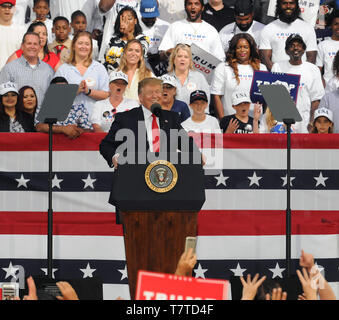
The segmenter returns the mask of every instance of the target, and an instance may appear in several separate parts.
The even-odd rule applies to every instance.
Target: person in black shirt
[[[244,92],[237,91],[232,94],[232,105],[236,112],[235,114],[226,116],[222,118],[220,122],[220,126],[224,133],[259,133],[259,120],[261,113],[261,106],[258,104],[255,105],[254,110],[254,118],[248,115],[251,102],[248,93]]]
[[[231,23],[235,21],[234,14],[234,10],[227,6],[223,3],[223,0],[209,0],[207,4],[205,4],[204,9],[202,15],[202,19],[216,28],[218,32],[226,25]]]

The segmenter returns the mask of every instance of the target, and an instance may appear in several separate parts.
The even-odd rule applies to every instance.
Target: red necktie
[[[152,132],[153,148],[153,152],[159,152],[160,150],[160,132],[158,124],[156,120],[156,117],[153,113],[152,116],[153,117],[152,124]]]
[[[60,58],[61,51],[64,50],[62,49],[66,47],[63,45],[58,45],[55,47],[56,51],[56,55]]]

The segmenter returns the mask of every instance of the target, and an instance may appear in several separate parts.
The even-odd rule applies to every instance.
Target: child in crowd
[[[36,19],[31,22],[39,21],[43,22],[46,25],[48,37],[48,43],[52,43],[54,39],[54,36],[52,31],[53,25],[53,20],[47,18],[47,16],[50,10],[49,5],[49,1],[47,0],[34,0],[33,12],[35,13],[36,17]]]
[[[174,112],[177,112],[180,116],[180,122],[183,122],[188,119],[191,115],[188,105],[184,102],[176,99],[177,89],[177,83],[176,79],[172,76],[166,74],[160,77],[162,81],[163,86],[162,99],[161,103],[162,109]]]
[[[59,15],[58,17],[54,18],[52,31],[55,35],[55,39],[49,46],[50,51],[54,52],[60,59],[61,63],[68,61],[70,54],[72,41],[69,36],[71,31],[70,25],[68,19]]]
[[[86,31],[87,25],[87,20],[86,15],[80,10],[76,10],[78,11],[74,11],[71,16],[71,20],[72,34],[71,39],[77,32],[82,31]]]
[[[72,13],[71,18],[71,25],[70,23],[73,32],[70,38],[73,39],[74,35],[79,32],[84,31],[86,31],[87,27],[87,19],[85,14],[81,10],[77,10]],[[96,40],[92,38],[93,46],[93,59],[98,60],[99,51],[98,44],[97,40]]]
[[[221,131],[218,120],[216,118],[209,115],[205,113],[208,106],[208,99],[205,91],[199,90],[194,90],[190,95],[190,106],[193,111],[192,116],[181,123],[182,127],[188,132],[193,131],[191,132],[204,133],[221,133]]]
[[[326,108],[320,108],[314,111],[314,120],[313,124],[312,133],[320,133],[322,134],[333,133],[333,114],[331,110]]]
[[[286,125],[282,122],[278,122],[274,117],[268,106],[261,120],[261,124],[259,130],[260,133],[287,133],[287,129]],[[291,132],[294,132],[294,127],[295,126],[291,125]]]
[[[232,94],[232,107],[236,110],[236,114],[226,116],[222,118],[220,122],[220,126],[224,133],[259,133],[259,120],[261,113],[261,107],[259,104],[255,104],[254,109],[254,118],[248,115],[251,101],[247,92],[237,91]]]

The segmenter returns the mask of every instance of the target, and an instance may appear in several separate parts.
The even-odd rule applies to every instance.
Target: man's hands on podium
[[[182,276],[192,276],[192,271],[197,261],[197,258],[195,253],[193,252],[193,248],[189,248],[189,250],[184,252],[183,253],[180,258],[178,262],[177,267],[175,273],[175,275]]]

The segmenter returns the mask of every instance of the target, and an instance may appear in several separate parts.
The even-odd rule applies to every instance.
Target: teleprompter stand
[[[291,184],[290,186],[291,178],[291,125],[302,120],[302,118],[296,107],[294,102],[285,86],[281,85],[261,85],[259,88],[263,96],[275,119],[276,120],[285,124],[287,129],[287,189],[286,212],[286,265],[287,277],[291,278]]]
[[[48,223],[47,246],[47,275],[51,280],[53,276],[52,267],[53,269],[53,213],[52,200],[53,192],[52,188],[53,172],[53,165],[52,161],[53,155],[53,125],[58,121],[62,121],[66,120],[74,101],[78,89],[78,85],[58,84],[53,84],[49,86],[37,117],[38,121],[48,124],[49,128],[49,164],[48,179],[49,183],[48,194]]]
[[[165,158],[160,158],[164,160],[168,159],[177,170],[178,178],[176,185],[168,192],[160,193],[153,190],[146,184],[145,173],[150,163],[142,164],[120,164],[114,174],[111,197],[109,202],[119,208],[122,216],[128,275],[131,299],[134,299],[138,272],[140,270],[167,273],[174,273],[179,259],[184,250],[186,236],[197,236],[197,215],[205,201],[204,174],[201,164],[189,162],[184,165],[180,154],[177,164],[171,161],[165,152]]]

